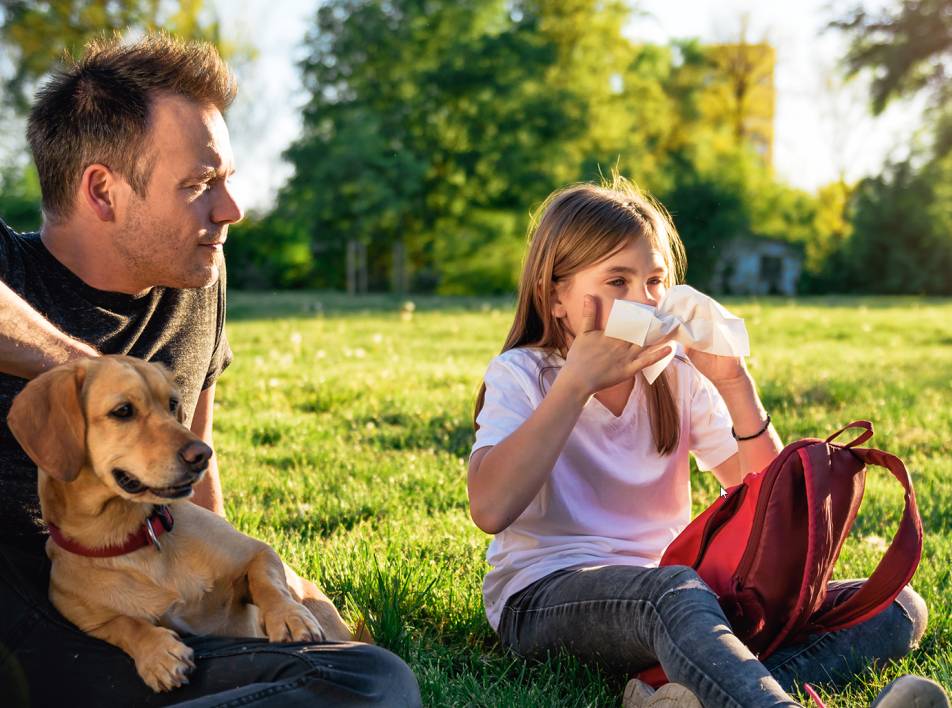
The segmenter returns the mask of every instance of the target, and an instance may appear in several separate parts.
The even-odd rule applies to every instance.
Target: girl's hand
[[[694,365],[703,375],[715,385],[746,377],[747,371],[743,359],[739,357],[722,356],[694,350],[688,349],[687,354]]]
[[[663,343],[644,348],[626,341],[606,336],[597,327],[597,307],[595,298],[585,294],[582,315],[583,320],[581,330],[577,333],[570,347],[560,377],[565,377],[577,385],[586,397],[633,377],[638,371],[664,358],[670,351],[670,345]]]

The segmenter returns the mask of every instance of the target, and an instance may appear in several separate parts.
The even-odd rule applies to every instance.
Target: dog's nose
[[[213,453],[212,449],[204,443],[199,441],[195,441],[187,444],[179,450],[178,455],[181,460],[193,470],[197,471],[203,469],[207,464]]]

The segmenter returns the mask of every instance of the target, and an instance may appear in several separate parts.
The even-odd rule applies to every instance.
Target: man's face
[[[123,213],[119,218],[115,246],[136,281],[145,289],[154,286],[181,288],[207,287],[217,282],[223,262],[223,248],[229,226],[242,218],[242,211],[229,190],[228,179],[235,169],[229,135],[221,114],[215,106],[197,104],[180,96],[160,96],[152,103],[150,137],[143,159],[154,162],[143,198],[131,191]]]

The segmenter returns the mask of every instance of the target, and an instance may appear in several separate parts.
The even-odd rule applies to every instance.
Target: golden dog
[[[38,483],[42,514],[52,533],[45,547],[52,563],[49,598],[57,609],[83,631],[119,647],[133,658],[140,677],[156,692],[180,686],[194,667],[192,652],[176,633],[268,638],[271,642],[354,639],[332,603],[314,584],[297,576],[268,545],[238,532],[225,519],[192,503],[178,503],[192,495],[192,488],[205,471],[213,451],[183,425],[184,416],[172,378],[163,367],[129,357],[106,356],[60,366],[32,380],[15,399],[7,419],[11,431],[39,468]],[[173,505],[174,519],[166,514],[167,505]]]

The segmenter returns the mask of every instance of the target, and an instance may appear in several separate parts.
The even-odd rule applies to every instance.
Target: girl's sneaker
[[[883,689],[872,704],[870,708],[950,708],[950,701],[944,689],[937,683],[929,679],[911,674],[907,674],[894,680]]]
[[[952,708],[949,698],[942,686],[934,681],[917,675],[907,674],[894,680],[883,689],[869,708]],[[624,695],[622,708],[702,708],[702,705],[693,693],[683,685],[671,683],[666,684],[656,691],[646,684],[636,679],[632,679],[627,684]],[[817,705],[822,708],[823,704],[811,693]]]
[[[643,682],[637,679],[631,679],[626,686],[623,701],[622,708],[702,708],[702,704],[690,690],[683,685],[672,683],[668,683],[655,690]]]

